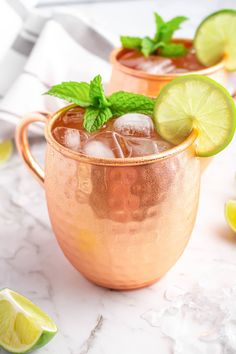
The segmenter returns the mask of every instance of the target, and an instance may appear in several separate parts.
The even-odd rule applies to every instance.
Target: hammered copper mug
[[[45,189],[49,215],[55,235],[60,246],[65,255],[74,267],[89,280],[101,286],[116,289],[134,289],[149,285],[161,278],[175,263],[181,255],[189,240],[196,216],[199,194],[200,169],[199,160],[195,155],[195,147],[194,143],[197,135],[195,131],[180,145],[159,154],[136,158],[118,159],[110,159],[85,156],[64,147],[55,140],[51,132],[57,119],[69,108],[67,107],[53,114],[49,120],[41,114],[35,113],[23,119],[16,132],[16,140],[19,152],[29,169]],[[30,152],[27,134],[27,125],[40,121],[45,123],[45,135],[47,143],[45,166],[45,172],[36,162]]]

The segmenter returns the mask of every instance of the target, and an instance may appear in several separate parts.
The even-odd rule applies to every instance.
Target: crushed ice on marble
[[[184,295],[186,293],[186,289],[181,288],[181,287],[176,286],[172,286],[168,288],[167,289],[164,294],[165,299],[169,301],[175,300],[175,299],[181,295]]]
[[[169,305],[163,309],[151,309],[142,314],[142,317],[150,326],[159,328],[163,335],[172,341],[172,354],[206,354],[210,353],[219,354],[236,354],[236,285],[232,285],[220,288],[216,288],[214,282],[214,276],[210,276],[202,279],[189,290],[182,289],[177,286],[167,289],[164,296],[167,301],[169,301]],[[225,276],[224,271],[220,276]]]
[[[164,311],[161,310],[159,311],[152,309],[148,310],[148,311],[141,315],[141,319],[142,318],[148,322],[152,327],[160,327],[161,325],[161,320],[163,316]]]

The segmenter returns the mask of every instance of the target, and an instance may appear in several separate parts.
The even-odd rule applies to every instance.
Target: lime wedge
[[[11,156],[13,151],[13,142],[10,140],[6,140],[1,143],[0,144],[0,164],[2,164],[6,162]]]
[[[226,147],[232,139],[235,131],[236,123],[236,110],[234,102],[227,90],[210,78],[198,75],[187,75],[173,80],[163,88],[156,101],[154,111],[154,123],[159,134],[166,140],[176,145],[180,143],[189,136],[194,127],[198,130],[198,134],[196,152],[197,156],[210,156],[214,155]]]
[[[228,224],[235,233],[236,231],[236,201],[234,200],[229,200],[225,205],[225,214],[226,220]]]
[[[198,59],[203,65],[210,66],[217,64],[221,59],[225,58],[225,64],[226,68],[230,71],[236,70],[236,10],[230,9],[224,9],[226,10],[221,10],[212,14],[202,21],[197,30],[195,35],[194,42],[194,46],[196,50],[196,54]]]
[[[11,353],[24,353],[43,346],[56,334],[57,328],[55,324],[48,315],[26,298],[19,294],[9,289],[0,290],[0,346],[7,351]]]

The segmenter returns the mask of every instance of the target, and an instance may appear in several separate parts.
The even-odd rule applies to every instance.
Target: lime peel
[[[210,15],[202,21],[197,30],[195,34],[194,42],[194,46],[196,51],[196,55],[200,63],[207,66],[211,66],[216,64],[223,60],[224,60],[225,66],[229,71],[236,71],[236,35],[235,37],[236,29],[236,10],[232,9],[224,9],[214,13]]]
[[[154,123],[159,134],[166,140],[176,145],[182,143],[190,134],[194,127],[198,129],[198,137],[196,141],[196,152],[197,156],[206,157],[213,156],[222,150],[229,144],[233,137],[236,126],[236,110],[234,101],[226,89],[212,79],[204,76],[196,75],[186,75],[173,80],[164,87],[157,98],[154,110]]]
[[[225,217],[228,224],[233,231],[236,232],[236,200],[229,200],[225,205]]]
[[[11,156],[13,152],[14,147],[13,144],[12,140],[6,140],[2,142],[0,142],[0,164],[2,164],[8,161]]]
[[[25,353],[43,346],[53,338],[57,332],[57,327],[50,317],[42,311],[39,307],[35,305],[29,300],[23,296],[9,289],[4,289],[0,291],[0,346],[4,349],[11,353]]]

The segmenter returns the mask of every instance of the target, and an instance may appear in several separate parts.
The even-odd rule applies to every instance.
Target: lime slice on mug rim
[[[1,347],[8,352],[22,354],[41,347],[48,343],[53,338],[57,331],[57,327],[50,317],[28,299],[21,295],[9,289],[4,289],[0,291],[0,347]]]
[[[210,15],[202,21],[197,30],[195,34],[194,43],[194,47],[196,51],[196,55],[200,63],[207,66],[211,66],[217,64],[223,59],[225,60],[225,66],[227,70],[232,71],[236,71],[236,10],[232,9],[224,9],[214,13]]]
[[[157,130],[161,137],[170,142],[177,145],[184,141],[195,127],[199,133],[196,141],[196,152],[197,156],[206,157],[213,156],[222,150],[229,144],[233,137],[236,126],[236,110],[234,101],[226,89],[212,79],[204,76],[196,75],[186,75],[173,80],[162,89],[156,101],[154,111],[154,122]]]
[[[225,205],[225,217],[228,224],[233,231],[236,232],[236,201],[234,200],[229,200]]]

